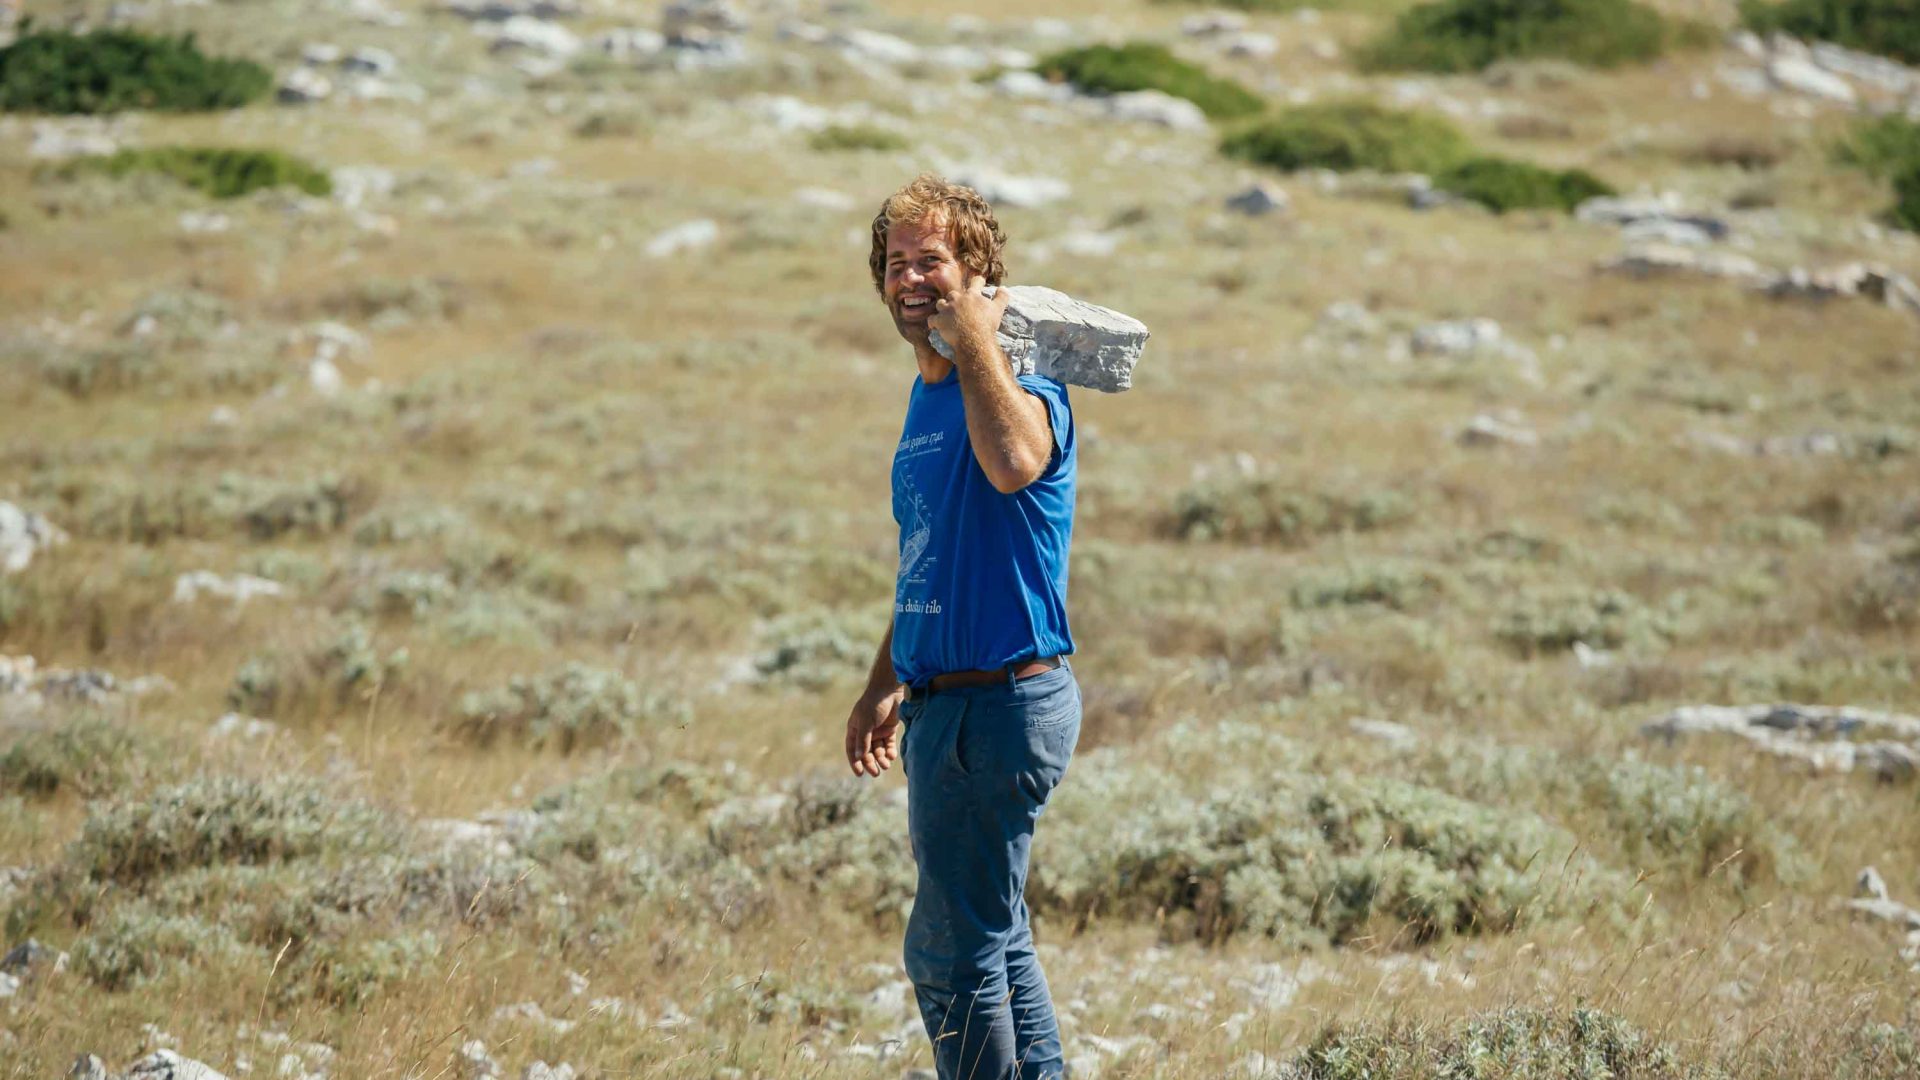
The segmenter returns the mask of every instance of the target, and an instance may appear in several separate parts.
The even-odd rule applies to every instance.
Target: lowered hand
[[[855,775],[877,777],[897,759],[901,732],[899,708],[903,693],[897,690],[874,701],[864,695],[852,708],[847,723],[845,746],[848,761]]]

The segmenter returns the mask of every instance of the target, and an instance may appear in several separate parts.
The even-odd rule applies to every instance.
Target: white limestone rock
[[[225,1075],[212,1067],[196,1060],[185,1057],[170,1049],[160,1049],[132,1065],[126,1074],[126,1080],[229,1080]]]
[[[0,574],[14,574],[25,570],[36,553],[66,542],[69,538],[66,532],[53,524],[40,514],[26,512],[9,502],[0,502]]]
[[[649,241],[644,250],[647,255],[657,258],[669,256],[709,246],[717,240],[719,232],[717,223],[709,219],[696,219],[666,230]]]
[[[1778,88],[1846,105],[1855,104],[1858,96],[1852,85],[1843,78],[1819,66],[1813,60],[1791,55],[1784,55],[1777,53],[1766,65],[1767,78]]]
[[[1262,180],[1229,197],[1225,202],[1226,209],[1249,216],[1262,216],[1272,213],[1283,213],[1290,208],[1290,198],[1287,191]]]
[[[991,203],[1018,208],[1035,208],[1067,198],[1073,189],[1066,181],[1053,178],[1009,175],[987,167],[969,167],[955,171],[954,182],[974,189]]]
[[[503,22],[491,35],[490,51],[495,53],[516,52],[528,52],[555,58],[568,58],[581,50],[582,44],[577,35],[561,25],[528,15],[514,15]]]
[[[1012,362],[1017,374],[1036,373],[1069,384],[1115,394],[1131,387],[1133,370],[1140,358],[1149,335],[1148,327],[1132,317],[1067,296],[1053,289],[1037,286],[1006,286],[1011,296],[998,335],[1000,346]],[[929,336],[933,347],[942,355],[952,359],[952,347],[935,331]],[[988,295],[997,295],[997,289],[988,286]]]
[[[354,50],[340,60],[340,67],[345,71],[382,77],[391,76],[398,71],[398,61],[394,54],[384,49],[370,46],[363,46]]]
[[[1121,121],[1149,123],[1174,130],[1204,132],[1210,129],[1205,112],[1191,101],[1161,91],[1148,89],[1112,94],[1097,99],[1108,116]]]
[[[202,570],[180,574],[176,579],[172,600],[177,603],[191,602],[204,594],[241,604],[257,596],[276,597],[284,595],[284,587],[278,582],[244,573],[223,577],[211,571]]]
[[[308,104],[323,101],[332,96],[335,87],[330,79],[311,68],[302,67],[290,72],[281,82],[277,91],[277,100],[286,104]]]

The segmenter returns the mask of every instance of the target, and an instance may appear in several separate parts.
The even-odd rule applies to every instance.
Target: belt
[[[959,688],[990,685],[1004,682],[1010,684],[1019,680],[1039,675],[1061,666],[1062,659],[1059,655],[1010,664],[1002,668],[951,672],[934,675],[922,686],[909,688],[909,698],[916,700],[930,693]]]

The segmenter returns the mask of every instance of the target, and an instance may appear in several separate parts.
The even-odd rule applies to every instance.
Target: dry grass
[[[145,741],[141,785],[226,773],[321,775],[406,822],[526,808],[565,784],[679,764],[726,794],[762,793],[832,769],[860,664],[823,659],[824,685],[756,675],[755,661],[803,624],[860,635],[884,608],[894,539],[883,491],[910,366],[872,296],[864,262],[868,208],[913,168],[984,160],[1074,181],[1072,201],[1006,213],[1012,272],[1138,314],[1156,333],[1131,394],[1074,397],[1084,442],[1072,594],[1088,708],[1082,760],[1159,767],[1197,787],[1254,757],[1247,749],[1168,750],[1169,731],[1252,724],[1299,751],[1290,769],[1414,781],[1409,761],[1348,731],[1358,715],[1404,722],[1443,757],[1490,745],[1529,748],[1571,776],[1580,761],[1697,765],[1798,843],[1807,873],[1792,881],[1651,859],[1598,803],[1530,808],[1634,886],[1627,912],[1413,944],[1406,927],[1381,924],[1341,947],[1301,951],[1256,934],[1198,946],[1168,918],[1039,915],[1043,949],[1074,1049],[1140,1035],[1104,1077],[1217,1077],[1258,1052],[1281,1060],[1331,1022],[1446,1022],[1506,1005],[1602,1008],[1739,1077],[1820,1077],[1864,1021],[1917,1022],[1896,933],[1838,910],[1860,866],[1877,865],[1898,899],[1920,901],[1913,788],[1803,771],[1720,744],[1645,745],[1636,725],[1679,703],[1794,698],[1915,711],[1920,625],[1859,617],[1855,586],[1914,535],[1920,447],[1828,456],[1739,456],[1696,444],[1701,430],[1754,439],[1832,431],[1859,441],[1920,432],[1914,319],[1860,303],[1779,303],[1724,282],[1632,281],[1592,273],[1621,243],[1612,231],[1556,217],[1411,210],[1290,180],[1291,214],[1242,222],[1217,207],[1256,174],[1216,156],[1207,137],[1097,124],[1031,125],[1014,106],[940,77],[874,84],[822,53],[736,75],[563,75],[530,90],[451,19],[405,3],[411,26],[383,31],[323,10],[275,3],[239,23],[186,7],[164,17],[287,66],[306,40],[385,44],[432,99],[134,121],[134,142],[283,146],[324,164],[391,167],[399,188],[367,207],[395,229],[365,229],[339,206],[238,199],[228,233],[184,236],[175,218],[205,204],[178,191],[71,187],[34,175],[25,121],[0,121],[0,497],[48,514],[75,538],[0,584],[0,653],[173,681],[123,715]],[[368,926],[365,941],[425,927],[438,945],[354,1007],[294,994],[274,947],[174,962],[136,990],[102,992],[76,972],[28,987],[10,1006],[5,1076],[48,1076],[85,1049],[125,1062],[154,1022],[195,1058],[271,1069],[260,1024],[337,1048],[332,1076],[440,1076],[463,1040],[480,1036],[512,1071],[538,1057],[608,1076],[891,1077],[928,1063],[922,1040],[882,1063],[844,1052],[912,1031],[897,990],[898,929],[777,874],[732,910],[703,893],[632,892],[613,865],[553,859],[488,887],[529,897],[521,918]],[[1860,233],[1882,196],[1823,158],[1837,118],[1785,119],[1714,84],[1712,50],[1600,76],[1425,79],[1432,93],[1569,122],[1567,138],[1476,114],[1461,122],[1480,146],[1715,205],[1765,182],[1777,209],[1736,219],[1757,260],[1816,266],[1869,257],[1920,276],[1920,245]],[[617,672],[685,709],[614,746],[573,752],[471,745],[452,734],[461,696],[573,661]],[[262,539],[217,513],[144,543],[91,523],[88,509],[146,487],[193,495],[232,473],[289,486],[336,474],[359,485],[344,524]],[[1165,525],[1183,493],[1246,473],[1285,492],[1406,495],[1405,521],[1279,543],[1178,539]],[[243,332],[174,348],[149,381],[78,398],[41,374],[38,358],[116,343],[122,318],[157,290],[217,296]],[[331,640],[350,622],[407,659],[392,675],[294,698],[257,743],[207,734],[248,660]],[[753,93],[791,93],[827,106],[871,99],[914,132],[903,154],[821,155],[737,111]],[[1208,61],[1276,98],[1291,84],[1392,88],[1306,51],[1315,40],[1359,41],[1384,21],[1369,5],[1308,23],[1286,14],[1253,17],[1283,42],[1276,61]],[[1559,646],[1501,638],[1521,607],[1544,626],[1599,592],[1624,596],[1634,617],[1609,668],[1583,669]],[[0,794],[0,864],[55,865],[94,806],[62,790],[42,799]],[[372,341],[330,401],[312,394],[287,332],[339,311]],[[1402,356],[1395,343],[1425,321],[1490,316],[1535,359]],[[174,576],[195,569],[259,572],[288,584],[288,599],[171,604]],[[711,804],[658,791],[623,807],[704,854]],[[366,282],[438,282],[459,305],[372,325]],[[1471,416],[1508,407],[1542,435],[1534,447],[1461,447],[1454,434]],[[1187,6],[1069,5],[1122,35],[1170,35]],[[715,247],[663,260],[641,250],[662,229],[702,216],[721,227]],[[1073,230],[1119,234],[1115,258],[1025,257]],[[631,134],[582,139],[573,130],[609,102],[645,113]],[[1346,341],[1321,315],[1336,301],[1362,302],[1382,326]],[[692,1022],[665,1027],[588,1014],[601,995]],[[259,363],[272,392],[204,379],[197,364]],[[493,1012],[527,1000],[581,1025],[564,1036]],[[875,22],[934,42],[943,22],[889,3]],[[797,185],[845,191],[850,211],[792,206]],[[1012,41],[1030,10],[991,3],[975,10]],[[388,587],[438,574],[450,588],[412,606]],[[1301,978],[1284,1005],[1248,987],[1263,972]],[[34,932],[69,950],[91,929],[49,922]],[[1753,145],[1779,156],[1751,172],[1724,162]],[[536,155],[556,162],[546,179],[509,175]],[[469,73],[498,96],[463,99]],[[651,17],[595,13],[589,28]]]

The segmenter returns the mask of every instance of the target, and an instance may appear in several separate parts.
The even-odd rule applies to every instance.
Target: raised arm
[[[972,274],[966,288],[952,292],[937,302],[937,313],[930,321],[952,344],[963,396],[969,439],[982,470],[998,491],[1012,495],[1042,476],[1051,459],[1053,439],[1045,402],[1022,389],[1012,373],[1010,362],[997,343],[996,333],[1009,296],[1003,289],[990,299],[984,295],[984,278]]]

